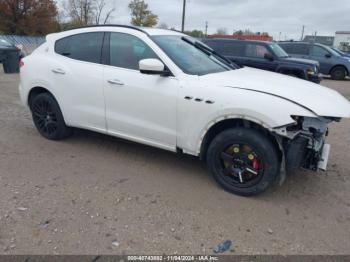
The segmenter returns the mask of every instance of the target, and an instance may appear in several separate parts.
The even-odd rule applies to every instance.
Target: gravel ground
[[[95,133],[84,131],[76,131],[74,136],[65,141],[54,142],[43,139],[34,129],[29,112],[20,104],[17,89],[18,75],[5,75],[0,72],[0,254],[190,254],[211,254],[214,247],[226,239],[232,240],[233,245],[227,254],[350,254],[350,181],[349,177],[350,119],[332,126],[328,141],[333,145],[328,173],[301,172],[289,177],[283,186],[276,186],[261,196],[254,198],[243,198],[224,192],[209,176],[204,165],[196,158],[179,155]],[[326,80],[321,83],[338,90],[350,99],[350,81],[337,82]]]

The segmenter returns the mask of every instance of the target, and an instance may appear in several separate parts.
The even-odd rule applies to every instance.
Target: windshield
[[[205,52],[187,41],[185,41],[181,35],[172,35],[168,36],[153,36],[152,38],[157,45],[165,52],[182,71],[188,74],[195,75],[203,75],[222,72],[232,70],[228,65],[221,61],[212,54]]]
[[[343,56],[331,48],[327,46],[321,45],[319,46],[321,46],[325,48],[325,49],[333,55],[337,57],[340,57]]]
[[[345,56],[345,53],[336,48],[330,48],[333,50],[337,53],[343,56],[344,54]]]
[[[277,57],[282,58],[286,58],[290,56],[277,44],[271,44],[269,45],[271,49]]]

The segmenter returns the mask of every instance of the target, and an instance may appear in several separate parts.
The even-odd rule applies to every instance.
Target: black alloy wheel
[[[58,140],[62,139],[71,135],[71,128],[67,127],[64,121],[61,111],[57,102],[51,94],[47,93],[41,93],[33,98],[30,104],[33,120],[34,124],[41,135],[48,139],[53,140]]]
[[[226,190],[237,195],[248,196],[256,195],[263,192],[275,182],[279,173],[280,163],[277,149],[270,139],[263,134],[256,130],[247,128],[233,128],[224,131],[216,136],[210,144],[207,154],[207,164],[216,181]]]

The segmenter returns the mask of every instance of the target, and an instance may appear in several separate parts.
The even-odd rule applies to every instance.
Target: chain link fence
[[[3,39],[10,43],[14,44],[15,45],[24,51],[24,53],[28,55],[29,54],[40,45],[45,42],[45,37],[32,37],[28,36],[8,35],[0,35],[0,39]]]

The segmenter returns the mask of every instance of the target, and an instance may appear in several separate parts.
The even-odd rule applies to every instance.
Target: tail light
[[[24,65],[24,63],[22,59],[19,61],[19,68],[22,68]]]

